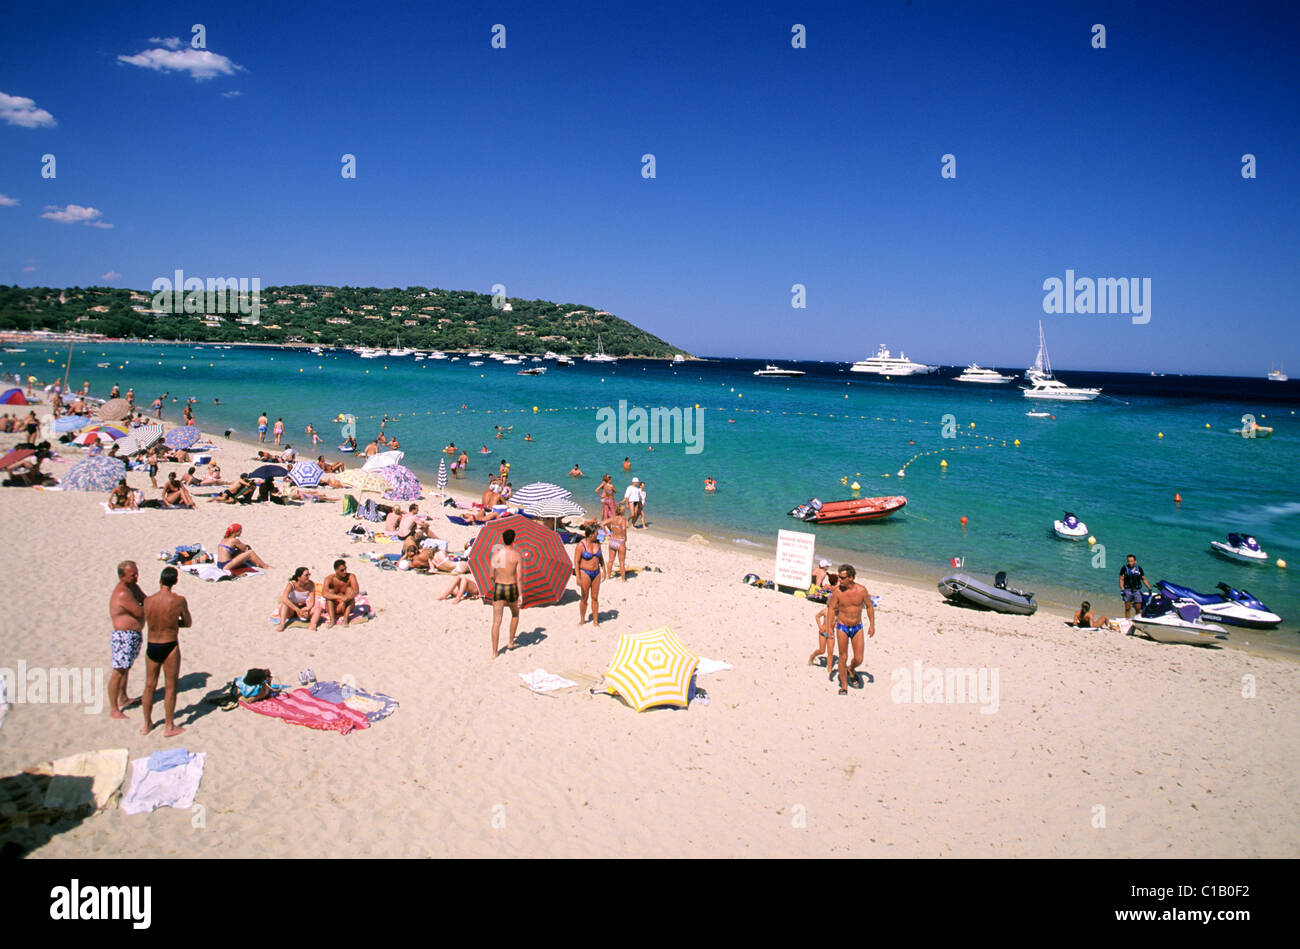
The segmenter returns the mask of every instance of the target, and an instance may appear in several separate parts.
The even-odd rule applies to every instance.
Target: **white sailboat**
[[[1026,372],[1026,379],[1031,383],[1030,387],[1022,389],[1026,398],[1060,401],[1092,401],[1102,392],[1100,388],[1085,388],[1069,387],[1053,377],[1041,321],[1039,322],[1040,338],[1039,348],[1035,362]]]
[[[1284,371],[1284,367],[1280,368],[1272,368],[1267,376],[1268,381],[1279,382],[1284,382],[1289,381],[1289,377]]]
[[[603,347],[603,342],[599,333],[598,340],[597,352],[593,354],[584,355],[583,360],[589,362],[594,362],[613,363],[618,360],[614,357],[610,356],[605,353]]]

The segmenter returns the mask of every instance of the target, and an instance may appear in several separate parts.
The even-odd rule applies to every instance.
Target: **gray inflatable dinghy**
[[[938,589],[944,597],[955,602],[1010,614],[1031,615],[1038,609],[1033,593],[1008,588],[1006,584],[1006,572],[998,572],[992,584],[977,579],[965,573],[949,575],[938,582]]]

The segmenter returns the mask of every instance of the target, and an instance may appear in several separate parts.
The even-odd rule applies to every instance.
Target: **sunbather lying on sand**
[[[452,599],[454,603],[466,598],[477,598],[479,594],[477,584],[472,576],[465,574],[454,579],[445,591],[437,599],[441,600]]]

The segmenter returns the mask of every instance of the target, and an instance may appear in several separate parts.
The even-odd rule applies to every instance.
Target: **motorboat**
[[[484,365],[484,362],[481,360],[473,360],[468,364],[475,367]]]
[[[1088,530],[1086,524],[1078,519],[1073,513],[1065,512],[1063,518],[1053,522],[1053,530],[1058,537],[1069,540],[1085,540],[1088,536]]]
[[[788,512],[789,515],[811,523],[827,524],[836,523],[851,523],[881,519],[901,510],[907,502],[904,496],[891,496],[854,499],[826,502],[813,498]]]
[[[547,371],[545,367],[530,367],[517,371],[517,375],[532,376],[544,375]]]
[[[1268,561],[1268,554],[1262,550],[1258,541],[1253,536],[1234,533],[1229,533],[1226,543],[1219,541],[1211,541],[1211,547],[1213,552],[1230,559],[1247,563],[1263,563]]]
[[[850,371],[885,376],[906,376],[931,373],[938,368],[909,360],[901,350],[897,357],[892,355],[886,345],[882,343],[874,357],[853,363]]]
[[[1042,418],[1054,418],[1051,412],[1031,410],[1025,413],[1027,417]]]
[[[477,358],[481,358],[485,355],[482,352],[475,350],[467,352],[466,355],[467,357],[473,359]]]
[[[1100,388],[1089,388],[1069,387],[1053,376],[1041,321],[1039,321],[1040,340],[1037,356],[1033,365],[1026,372],[1026,379],[1031,385],[1022,389],[1025,398],[1060,401],[1090,401],[1096,399],[1101,392]]]
[[[1199,606],[1202,613],[1217,621],[1231,625],[1260,629],[1274,628],[1282,623],[1282,618],[1245,590],[1235,589],[1222,582],[1216,584],[1221,593],[1211,594],[1198,593],[1190,588],[1161,580],[1157,582],[1157,588],[1167,597],[1176,603],[1191,602]]]
[[[674,365],[681,364],[686,361],[684,355],[680,353],[674,355],[674,357],[672,361]]]
[[[1282,368],[1272,368],[1266,377],[1268,381],[1277,382],[1284,382],[1289,381],[1289,377],[1284,371],[1284,367]]]
[[[501,361],[501,365],[518,365],[522,364],[522,360],[518,358],[507,358]]]
[[[752,373],[757,377],[801,377],[806,374],[804,371],[784,369],[772,364],[767,364],[763,370],[757,370]]]
[[[552,351],[548,351],[544,354],[543,359],[550,360],[554,360],[558,358],[558,354]]]
[[[1272,427],[1258,425],[1253,415],[1247,414],[1242,417],[1240,428],[1230,429],[1231,433],[1239,435],[1245,438],[1259,438],[1272,436],[1274,430]]]
[[[1220,626],[1202,621],[1200,605],[1190,602],[1176,604],[1162,593],[1150,596],[1139,615],[1133,619],[1133,628],[1154,641],[1165,644],[1216,645],[1229,640],[1229,633]]]
[[[569,367],[575,365],[575,361],[570,357],[566,355],[561,355],[556,358],[556,362],[558,366],[562,366]]]
[[[1038,610],[1033,593],[1009,588],[1005,571],[997,573],[992,584],[985,582],[965,573],[952,574],[938,581],[938,589],[945,598],[954,602],[992,610],[1002,613],[1021,615],[1031,615]]]
[[[976,364],[972,364],[956,377],[955,381],[971,383],[998,384],[1006,384],[1015,380],[1015,376],[1002,374],[993,369],[981,368]]]
[[[589,362],[603,362],[612,363],[617,361],[616,357],[610,356],[606,354],[603,348],[603,342],[599,333],[598,334],[597,352],[594,354],[588,354],[583,357],[583,360]]]

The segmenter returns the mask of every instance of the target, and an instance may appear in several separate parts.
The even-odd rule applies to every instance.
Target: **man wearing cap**
[[[641,511],[643,500],[639,478],[634,476],[625,492],[624,499],[628,507],[627,521],[631,527]]]
[[[812,573],[812,583],[826,590],[831,584],[828,579],[828,572],[833,563],[827,558],[821,558]]]

